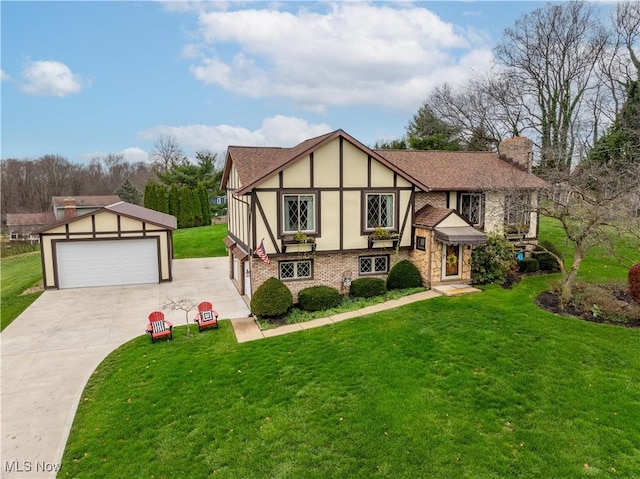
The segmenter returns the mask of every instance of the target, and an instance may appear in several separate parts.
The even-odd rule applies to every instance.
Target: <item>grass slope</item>
[[[181,229],[174,231],[174,257],[177,259],[226,256],[227,254],[223,240],[227,233],[226,223],[217,225]]]
[[[144,336],[132,341],[107,358],[92,377],[83,395],[64,456],[61,477],[310,478],[343,477],[454,478],[640,477],[640,331],[590,323],[554,316],[533,306],[534,296],[548,286],[549,277],[532,277],[508,291],[492,286],[481,294],[456,298],[438,298],[347,322],[257,342],[236,345],[229,321],[223,321],[221,329],[185,338],[183,328],[177,328],[174,341],[152,345]]]
[[[0,260],[0,268],[2,273],[0,283],[1,321],[0,330],[4,330],[14,319],[42,294],[41,292],[30,293],[23,295],[23,292],[37,284],[42,278],[42,270],[40,256],[40,252],[34,252],[2,258]]]

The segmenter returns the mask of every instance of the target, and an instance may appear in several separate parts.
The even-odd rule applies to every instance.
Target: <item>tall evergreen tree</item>
[[[420,108],[409,123],[406,129],[409,148],[419,150],[440,150],[457,151],[462,149],[459,139],[458,131],[437,117],[430,107],[425,103]]]
[[[198,187],[197,192],[201,207],[203,220],[202,225],[211,225],[211,215],[212,217],[209,199],[207,192],[203,183],[199,183]]]
[[[153,210],[157,210],[157,188],[156,190],[157,183],[152,181],[148,181],[145,186],[144,197],[143,201],[144,207]]]
[[[617,170],[621,171],[631,164],[640,164],[640,81],[632,81],[627,84],[627,94],[625,102],[619,114],[606,134],[601,137],[595,144],[590,155],[590,160],[603,164],[607,164]]]
[[[157,210],[164,213],[169,213],[169,201],[167,188],[162,185],[158,184],[156,188],[157,204]]]
[[[194,221],[193,206],[191,190],[187,186],[183,186],[180,190],[180,208],[178,218],[178,228],[189,228],[194,226]]]
[[[192,209],[194,220],[194,226],[202,226],[203,222],[203,217],[201,205],[200,200],[198,193],[196,188],[196,190],[190,190],[192,201]]]
[[[172,184],[169,190],[168,197],[168,203],[169,211],[168,209],[169,214],[177,218],[180,212],[180,193],[177,184]]]
[[[132,182],[127,178],[114,190],[114,194],[118,195],[121,200],[132,204],[139,205],[142,198],[142,194]]]

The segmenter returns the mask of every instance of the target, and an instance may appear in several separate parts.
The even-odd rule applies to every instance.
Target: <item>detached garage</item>
[[[95,211],[78,216],[73,215],[62,221],[39,231],[41,245],[44,288],[53,289],[155,283],[173,280],[171,270],[173,254],[172,233],[176,226],[176,217],[124,202],[118,202]]]

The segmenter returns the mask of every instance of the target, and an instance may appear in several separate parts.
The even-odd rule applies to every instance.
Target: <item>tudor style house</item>
[[[500,231],[524,246],[537,239],[537,217],[531,206],[536,204],[538,191],[547,185],[531,173],[531,141],[525,138],[515,138],[502,142],[499,154],[488,152],[458,152],[398,150],[372,150],[340,129],[305,141],[291,148],[229,146],[221,185],[228,197],[228,235],[225,241],[229,251],[229,274],[241,294],[248,295],[271,276],[284,280],[296,298],[299,290],[313,285],[324,284],[346,292],[352,279],[370,276],[384,277],[395,262],[408,258],[419,267],[425,286],[470,280],[470,259],[473,246],[487,241],[484,232]]]

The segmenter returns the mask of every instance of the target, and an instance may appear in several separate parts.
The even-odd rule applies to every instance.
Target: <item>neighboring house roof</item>
[[[75,216],[61,220],[42,228],[35,232],[41,233],[53,227],[73,222],[85,218],[90,214],[97,214],[103,211],[108,211],[148,223],[167,228],[172,230],[177,228],[177,219],[173,216],[146,208],[121,201],[101,208],[90,213]]]
[[[418,182],[425,184],[429,190],[481,190],[521,188],[528,189],[539,189],[548,186],[545,182],[531,173],[527,173],[508,161],[500,158],[497,153],[489,152],[433,151],[409,150],[374,150],[380,155],[404,171]]]
[[[13,227],[36,226],[40,227],[55,223],[56,221],[55,215],[51,212],[44,213],[19,213],[15,214],[9,213],[6,216],[6,223],[7,227]]]
[[[340,129],[305,141],[291,148],[265,147],[251,147],[229,146],[222,181],[223,189],[229,178],[231,164],[235,166],[240,180],[241,186],[237,193],[242,194],[246,193],[267,179],[278,173],[297,160],[308,155],[315,150],[337,138],[342,137],[356,147],[397,173],[408,181],[426,189],[425,185],[418,180],[412,178],[404,171],[373,150],[370,149]]]
[[[53,196],[52,199],[54,208],[64,208],[64,200],[70,198],[76,199],[76,208],[90,207],[94,207],[98,208],[110,205],[120,201],[119,196],[115,195],[78,196],[68,195],[70,196]]]

